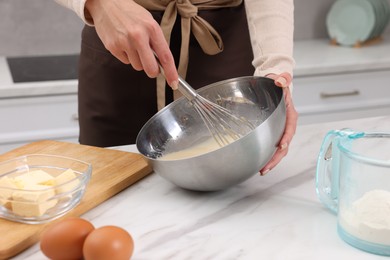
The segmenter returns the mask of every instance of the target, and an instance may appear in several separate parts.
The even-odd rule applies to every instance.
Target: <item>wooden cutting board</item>
[[[0,162],[20,156],[34,153],[60,155],[78,159],[92,164],[92,176],[84,196],[81,201],[81,203],[63,217],[50,223],[36,225],[19,223],[0,219],[0,259],[7,259],[19,253],[39,241],[42,231],[50,224],[63,218],[71,216],[79,216],[88,211],[152,172],[152,170],[148,165],[141,155],[137,154],[95,147],[55,141],[39,141],[21,147],[0,156]]]

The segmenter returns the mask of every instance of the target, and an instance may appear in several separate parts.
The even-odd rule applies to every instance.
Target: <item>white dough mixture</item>
[[[193,157],[199,155],[215,150],[220,148],[216,141],[212,138],[211,139],[207,139],[207,140],[198,144],[183,150],[166,154],[159,158],[161,160],[174,160]]]

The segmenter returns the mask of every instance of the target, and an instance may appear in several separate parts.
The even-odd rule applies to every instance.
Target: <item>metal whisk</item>
[[[255,128],[254,125],[245,118],[237,116],[227,109],[214,103],[198,94],[184,79],[179,76],[179,84],[178,89],[193,105],[205,124],[214,139],[220,147],[224,146],[242,137]],[[156,55],[155,55],[160,68],[160,72],[165,76],[163,69]]]

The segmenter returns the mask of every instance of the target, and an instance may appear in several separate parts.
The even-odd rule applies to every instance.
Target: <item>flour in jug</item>
[[[340,211],[340,224],[345,231],[354,236],[361,239],[372,243],[376,243],[390,246],[390,192],[383,190],[374,190],[364,194],[361,198],[355,201],[350,209]]]

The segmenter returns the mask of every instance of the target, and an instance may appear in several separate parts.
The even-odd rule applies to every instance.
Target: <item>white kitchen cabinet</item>
[[[46,139],[59,140],[73,142],[78,142],[78,135],[77,98],[77,94],[66,94],[62,95],[32,96],[5,98],[0,98],[0,118],[1,122],[0,133],[0,154],[12,149],[34,141]]]
[[[294,100],[299,116],[299,123],[303,124],[343,120],[374,116],[386,115],[390,115],[390,70],[385,70],[381,71],[375,71],[316,76],[298,77],[294,79]]]
[[[297,66],[294,75],[294,86],[293,97],[296,108],[299,114],[298,124],[305,124],[344,120],[385,115],[390,115],[390,56],[388,52],[390,48],[390,39],[385,40],[375,45],[356,48],[333,46],[326,39],[301,42],[297,42],[294,49]]]

